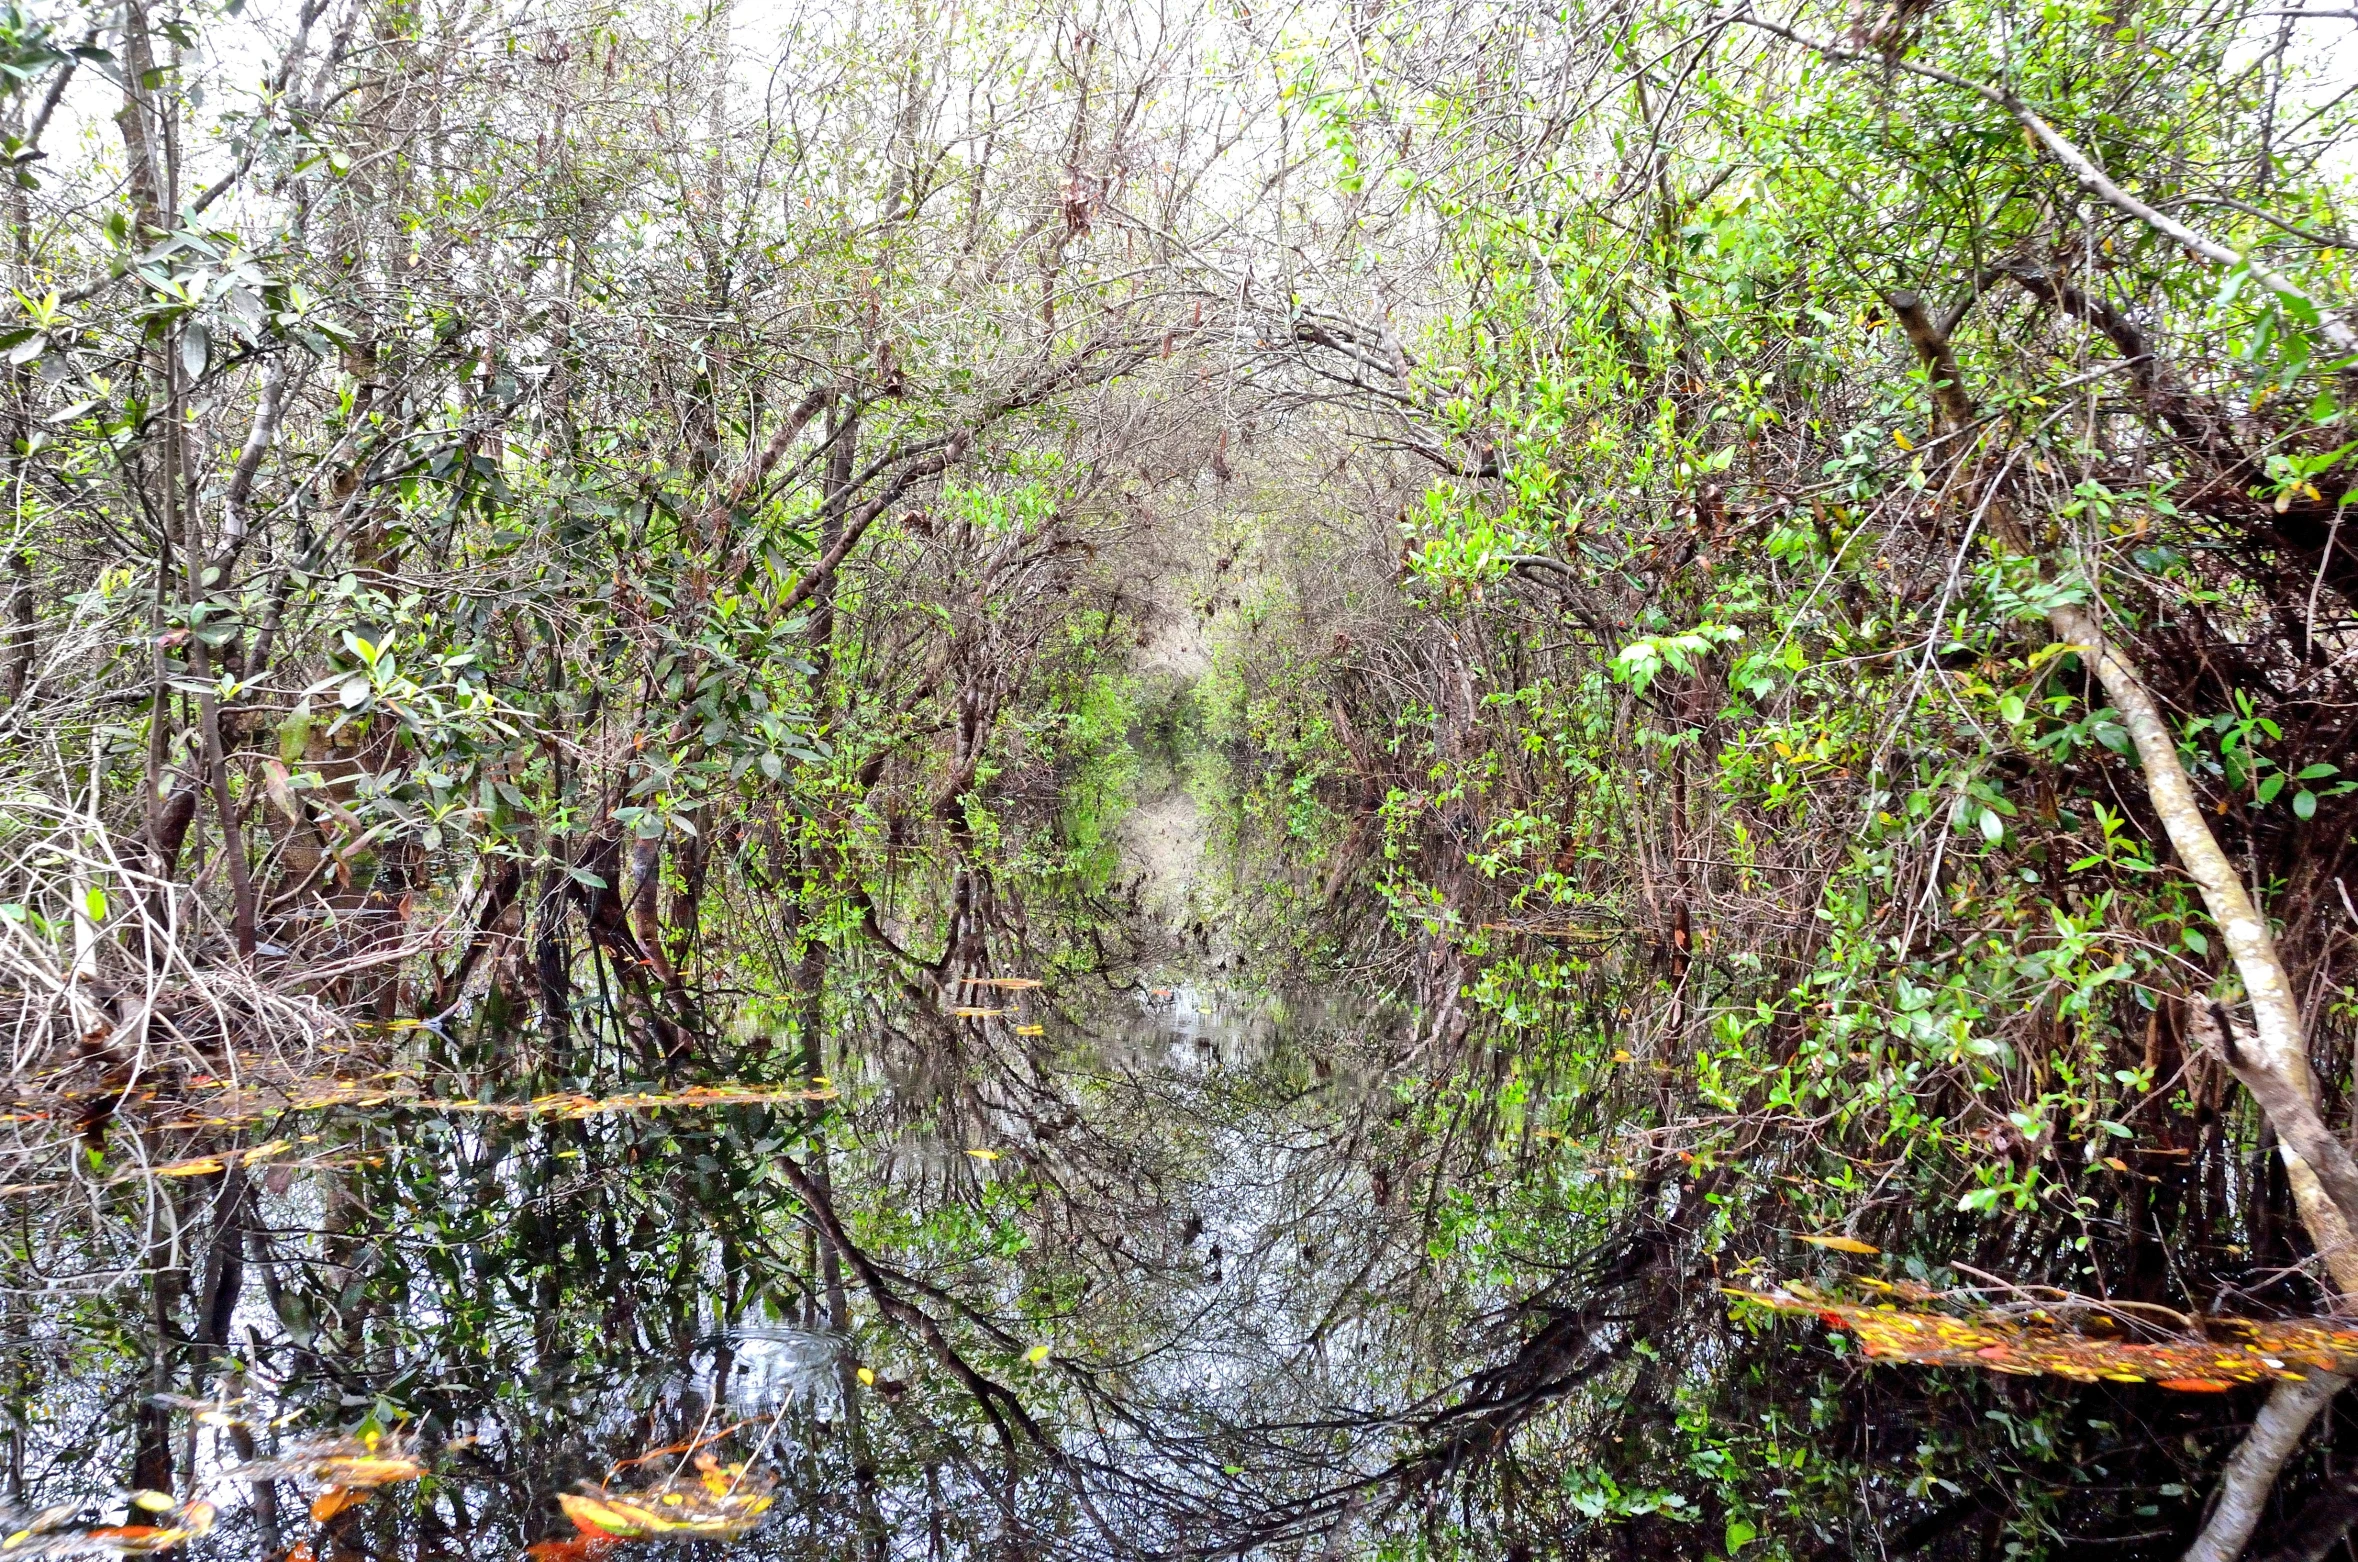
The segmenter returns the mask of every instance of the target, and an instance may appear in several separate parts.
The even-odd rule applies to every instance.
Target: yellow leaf
[[[1903,451],[1911,451],[1915,448],[1904,432],[1895,429],[1892,436],[1895,444]]]
[[[1044,1026],[1034,1024],[1030,1025],[1019,1025],[1014,1028],[1016,1036],[1039,1036],[1044,1034]]]
[[[401,1455],[365,1456],[330,1456],[320,1462],[321,1473],[332,1476],[337,1484],[360,1488],[370,1488],[417,1479],[424,1474],[424,1465],[417,1459]]]
[[[969,1156],[984,1161],[996,1161],[999,1157],[999,1152],[993,1150],[976,1148],[965,1151]]]
[[[1033,1346],[1026,1354],[1026,1361],[1035,1365],[1045,1361],[1050,1353],[1050,1347],[1045,1344]]]
[[[1612,1055],[1611,1059],[1612,1063],[1628,1063],[1634,1061],[1633,1055],[1624,1049],[1617,1049]]]
[[[864,1366],[858,1369],[857,1376],[859,1381],[864,1385],[873,1385],[877,1379],[874,1371],[870,1368]]]
[[[776,1499],[763,1491],[741,1490],[732,1495],[712,1492],[712,1500],[698,1499],[693,1505],[682,1491],[674,1488],[642,1496],[559,1494],[560,1507],[582,1531],[631,1541],[665,1537],[730,1539],[746,1533]],[[662,1512],[666,1505],[678,1511]]]
[[[265,789],[272,803],[291,823],[300,824],[304,818],[303,810],[291,786],[289,772],[283,763],[275,759],[264,761]]]
[[[1881,1249],[1849,1236],[1802,1234],[1798,1240],[1826,1249],[1847,1253],[1865,1255],[1880,1255]]]

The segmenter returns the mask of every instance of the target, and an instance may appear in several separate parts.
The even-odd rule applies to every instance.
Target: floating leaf
[[[621,1491],[586,1485],[580,1493],[559,1494],[559,1504],[586,1539],[642,1540],[659,1539],[734,1539],[751,1531],[775,1501],[767,1481],[750,1473],[743,1464],[722,1466],[706,1455],[697,1460],[700,1473],[696,1480],[667,1479],[643,1490]]]
[[[52,1508],[26,1521],[5,1521],[13,1526],[0,1541],[0,1557],[16,1562],[20,1559],[146,1555],[173,1550],[211,1533],[218,1513],[212,1503],[196,1498],[182,1504],[159,1492],[134,1493],[133,1505],[159,1513],[160,1523],[90,1528],[70,1527],[71,1508]],[[162,1509],[140,1499],[162,1497]]]
[[[1829,1235],[1801,1234],[1798,1239],[1803,1242],[1829,1250],[1846,1253],[1870,1256],[1880,1255],[1881,1250],[1873,1245],[1845,1235]]]
[[[321,1498],[340,1490],[353,1493],[332,1512],[359,1500],[377,1488],[421,1478],[427,1468],[398,1434],[371,1433],[356,1437],[321,1438],[297,1444],[275,1459],[238,1465],[232,1474],[240,1480],[287,1479],[320,1483],[326,1488]]]
[[[324,1523],[347,1509],[367,1500],[371,1494],[370,1490],[340,1486],[330,1486],[312,1500],[309,1510],[314,1522]]]
[[[601,1532],[584,1530],[572,1539],[537,1542],[525,1548],[525,1556],[536,1562],[591,1562],[621,1547],[625,1542]]]

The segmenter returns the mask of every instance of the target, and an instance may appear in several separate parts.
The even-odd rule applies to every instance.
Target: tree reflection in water
[[[825,1060],[752,1042],[732,1086],[774,1075],[776,1102],[561,1070],[551,1058],[532,1076],[469,1067],[514,1042],[453,1027],[357,1037],[302,1058],[245,1059],[236,1084],[169,1061],[135,1081],[65,1074],[19,1101],[27,1194],[17,1198],[11,1333],[23,1421],[12,1445],[12,1497],[98,1521],[131,1490],[205,1494],[221,1508],[206,1554],[454,1555],[620,1543],[566,1523],[561,1497],[602,1492],[608,1537],[730,1537],[741,1555],[1178,1555],[1309,1544],[1348,1553],[1366,1532],[1440,1520],[1515,1431],[1609,1373],[1682,1314],[1678,1253],[1706,1185],[1595,1180],[1542,1159],[1495,1211],[1464,1200],[1458,1179],[1499,1152],[1385,1072],[1405,1022],[1381,1001],[1207,983],[1181,965],[1073,964],[983,1016],[957,1014],[972,987],[888,960],[835,963],[837,1027]],[[703,1512],[692,1459],[752,1465],[766,1514]],[[1490,1219],[1545,1238],[1529,1253],[1435,1234]],[[557,1090],[592,1093],[600,1110],[483,1111]],[[357,1469],[378,1444],[401,1468]],[[645,1524],[612,1519],[633,1492]]]
[[[1380,991],[1304,990],[1227,952],[1213,974],[1139,924],[1116,960],[1013,926],[984,871],[968,869],[949,964],[931,969],[874,944],[831,961],[824,1027],[742,1037],[728,1078],[635,1080],[590,1048],[569,1059],[481,1026],[406,1027],[233,1058],[170,1045],[135,1079],[96,1059],[45,1077],[16,1101],[10,1498],[24,1514],[11,1557],[177,1550],[217,1557],[597,1556],[682,1539],[749,1556],[1346,1556],[1411,1544],[1471,1555],[1680,1546],[1717,1525],[1711,1476],[1795,1424],[1875,1476],[1923,1457],[1895,1440],[2002,1413],[2004,1390],[1872,1376],[1790,1330],[1732,1325],[1716,1272],[1791,1250],[1730,1222],[1729,1171],[1617,1127],[1645,1076],[1544,1076],[1547,1058],[1425,1023]],[[1760,1142],[1750,1171],[1770,1180],[1805,1152]],[[2080,1413],[2089,1429],[2112,1424],[2100,1384]],[[1732,1410],[1767,1432],[1726,1436]],[[1414,972],[1432,945],[1392,954]]]

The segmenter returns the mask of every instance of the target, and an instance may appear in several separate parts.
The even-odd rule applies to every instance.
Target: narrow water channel
[[[4,1557],[155,1552],[226,1558],[570,1557],[680,1542],[741,1556],[1134,1556],[1179,1549],[1350,1555],[1370,1515],[1393,1512],[1617,1353],[1609,1321],[1525,1355],[1529,1308],[1610,1235],[1613,1216],[1540,1155],[1515,1211],[1447,1192],[1446,1166],[1490,1158],[1497,1129],[1408,1086],[1419,1024],[1394,973],[1413,968],[1413,941],[1378,937],[1364,983],[1308,977],[1316,901],[1272,883],[1188,710],[1202,649],[1185,641],[1144,650],[1101,872],[1062,898],[1025,883],[1015,841],[940,871],[947,923],[887,927],[823,968],[825,1026],[787,1004],[739,1028],[731,1071],[649,1074],[618,1046],[570,1046],[480,1011],[361,1035],[305,1056],[228,1054],[217,1068],[59,1075],[23,1092],[11,1125],[34,1179],[9,1190],[19,1255],[50,1287],[10,1298],[8,1370],[35,1392],[9,1442],[8,1485],[25,1513]]]

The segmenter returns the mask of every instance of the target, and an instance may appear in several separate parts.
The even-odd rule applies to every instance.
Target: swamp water
[[[955,870],[957,960],[933,967],[908,951],[945,941],[905,927],[822,970],[830,1023],[815,1043],[805,1014],[727,1043],[731,1067],[648,1071],[621,1035],[575,1034],[563,1063],[546,1035],[481,1016],[348,1038],[303,1059],[246,1055],[34,1082],[11,1107],[19,1180],[7,1204],[18,1286],[6,1299],[9,1536],[0,1557],[161,1553],[220,1558],[578,1557],[680,1546],[739,1556],[1356,1555],[1378,1525],[1511,1527],[1454,1477],[1626,1351],[1614,1306],[1648,1285],[1573,1165],[1529,1133],[1412,1090],[1420,1028],[1396,981],[1310,991],[1290,956],[1229,937],[1207,883],[1244,872],[1175,782],[1122,820],[1123,878],[1087,906],[1017,905],[989,864]],[[1468,1156],[1504,1165],[1516,1193],[1499,1209],[1452,1186]],[[1613,1494],[1614,1517],[1682,1518],[1680,1498]],[[1374,954],[1400,973],[1422,955],[1397,939]]]

